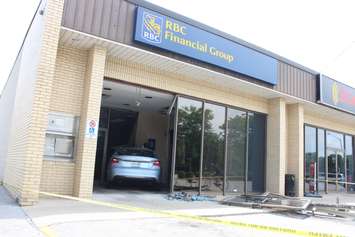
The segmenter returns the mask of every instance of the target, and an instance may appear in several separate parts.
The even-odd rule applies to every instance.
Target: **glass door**
[[[317,132],[317,144],[318,162],[315,164],[317,169],[316,170],[317,174],[316,175],[317,182],[316,184],[317,188],[316,190],[321,193],[324,193],[326,190],[326,171],[325,144],[325,130],[323,129],[319,129],[318,127]]]
[[[234,109],[228,108],[227,117],[227,144],[226,149],[227,155],[226,178],[226,184],[225,191],[228,193],[234,193],[245,194],[245,177],[246,173],[245,169],[246,165],[246,146],[247,112]]]
[[[337,172],[337,152],[336,150],[328,149],[327,154],[327,191],[329,192],[333,192],[337,191],[337,178],[336,180]]]
[[[337,154],[337,177],[336,175],[337,181],[337,190],[338,192],[342,192],[346,191],[346,180],[345,165],[346,167],[345,160],[345,156],[344,151],[338,151]]]
[[[173,156],[172,173],[172,190],[177,191],[186,191],[199,192],[200,182],[200,162],[201,150],[202,132],[203,110],[203,103],[200,101],[179,97],[178,96],[176,115],[175,119],[174,140]]]
[[[331,149],[327,149],[327,191],[330,192],[338,192],[345,191],[346,189],[345,180],[345,160],[344,151],[340,150]]]
[[[174,123],[172,146],[171,183],[170,192],[180,191],[211,195],[219,195],[227,193],[235,193],[244,194],[248,192],[257,193],[262,193],[265,189],[265,140],[266,116],[262,114],[240,110],[200,100],[196,100],[183,97],[177,97],[177,101],[174,119],[170,122]]]
[[[216,104],[204,103],[204,120],[203,148],[202,171],[201,184],[201,192],[208,194],[222,194],[224,189],[224,163],[225,159],[224,155],[225,141],[225,117],[226,111],[224,106],[214,105]]]

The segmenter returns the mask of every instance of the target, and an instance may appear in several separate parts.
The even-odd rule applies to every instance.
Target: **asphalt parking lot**
[[[355,229],[355,223],[333,219],[324,219],[294,215],[282,212],[273,212],[268,209],[256,209],[226,206],[213,201],[193,201],[168,200],[165,193],[146,190],[141,191],[132,189],[117,190],[96,188],[92,200],[79,200],[62,197],[42,197],[40,202],[35,206],[20,208],[10,199],[6,199],[1,207],[0,236],[49,236],[53,237],[80,236],[136,236],[140,235],[157,237],[169,235],[178,236],[270,236],[311,236],[310,232],[318,234],[312,236],[322,236],[319,234],[328,234],[328,236],[351,236]],[[33,232],[21,235],[25,228]],[[19,227],[17,223],[22,223],[26,228]],[[7,195],[3,189],[0,196]],[[19,213],[11,217],[12,212]],[[8,210],[5,216],[3,210]]]

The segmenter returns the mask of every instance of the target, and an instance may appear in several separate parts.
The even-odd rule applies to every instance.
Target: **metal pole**
[[[336,160],[335,158],[336,164],[336,169],[334,170],[336,170],[335,174],[336,178],[335,176],[336,191],[338,191],[338,155],[339,151],[334,152],[336,153],[336,158],[335,156]]]
[[[325,192],[327,195],[328,191],[328,156],[327,141],[327,134],[325,130]]]
[[[225,107],[225,131],[224,138],[225,142],[224,147],[224,173],[223,190],[223,195],[227,194],[226,193],[227,177],[227,171],[228,147],[228,113],[228,109],[229,108]]]
[[[347,174],[347,151],[348,149],[346,144],[347,138],[346,140],[347,136],[345,134],[343,139],[344,141],[344,171],[345,183],[344,188],[345,186],[345,192],[349,191],[348,190],[348,186],[347,181],[348,181]]]
[[[314,165],[314,180],[315,192],[318,192],[317,187],[318,186],[317,183],[317,172],[318,174],[317,169],[317,162],[315,162]]]
[[[178,107],[179,99],[177,99],[176,102],[176,106],[174,122],[173,141],[172,155],[171,172],[170,189],[170,193],[172,193],[174,192],[175,174],[176,155],[177,139],[178,118]],[[169,133],[170,135],[170,132]]]
[[[101,184],[104,184],[106,181],[106,173],[107,161],[107,157],[108,139],[110,127],[111,109],[112,108],[108,108],[107,128],[108,129],[104,129],[105,135],[104,146],[103,157],[103,161],[101,167],[101,179],[100,177]]]
[[[245,177],[244,194],[247,195],[248,189],[247,191],[248,177],[248,158],[249,154],[248,150],[249,144],[249,112],[247,112],[246,115],[247,118],[246,123],[246,130],[245,147]]]
[[[202,189],[202,182],[203,168],[203,164],[204,146],[204,138],[205,120],[205,101],[203,101],[202,108],[202,124],[201,139],[200,162],[200,169],[199,186],[199,195],[201,195]]]

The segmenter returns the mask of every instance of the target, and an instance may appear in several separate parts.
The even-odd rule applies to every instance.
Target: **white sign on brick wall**
[[[88,119],[86,125],[86,127],[85,134],[87,138],[97,138],[98,130],[98,122],[96,120],[92,119]]]

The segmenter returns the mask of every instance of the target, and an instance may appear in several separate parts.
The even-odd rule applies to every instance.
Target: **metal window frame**
[[[202,128],[201,135],[200,153],[200,169],[199,186],[199,190],[198,192],[200,196],[202,193],[202,189],[203,171],[203,167],[204,149],[204,142],[205,124],[205,101],[203,101],[202,108],[202,123],[201,130]]]
[[[176,99],[175,103],[176,105],[174,123],[173,140],[172,149],[172,153],[171,172],[170,189],[170,193],[173,193],[174,191],[175,179],[175,174],[176,156],[177,137],[178,118],[178,111],[179,101],[179,97],[180,96],[176,95]]]
[[[352,146],[353,144],[352,151],[353,156],[354,158],[355,144],[355,140],[354,135],[335,130],[313,125],[312,124],[304,123],[304,175],[305,175],[306,167],[306,158],[305,160],[306,155],[305,144],[306,144],[305,133],[306,127],[310,127],[316,129],[316,152],[318,165],[317,168],[318,170],[317,175],[319,175],[319,162],[318,141],[318,133],[319,129],[322,129],[324,134],[324,140],[325,168],[325,187],[324,191],[327,195],[329,193],[328,186],[328,172],[327,143],[327,131],[334,132],[335,132],[342,135],[343,137],[344,144],[343,145],[343,149],[345,160],[345,166],[344,164],[345,172],[345,180],[347,180],[347,175],[346,171],[347,167],[346,160],[347,162],[346,155],[346,138],[347,136],[351,137],[352,141]],[[305,182],[303,182],[304,194],[305,192]],[[317,183],[317,191],[319,191],[319,186]],[[317,176],[317,182],[319,182],[319,178]],[[347,188],[347,184],[346,186],[346,191],[344,192],[348,192]]]
[[[249,134],[250,128],[249,117],[250,112],[247,112],[246,115],[246,119],[245,136],[245,143],[244,160],[245,158],[244,167],[244,176],[245,174],[244,181],[244,194],[247,195],[248,191],[247,185],[248,183],[248,177],[249,159]]]
[[[225,107],[225,131],[224,138],[225,142],[224,147],[224,166],[223,189],[223,195],[226,195],[227,177],[227,171],[228,153],[228,130],[229,126],[228,117],[228,107]]]
[[[192,100],[202,102],[202,118],[201,135],[200,154],[199,181],[198,194],[201,195],[202,193],[203,168],[204,154],[204,148],[205,126],[205,104],[207,103],[224,107],[225,113],[224,143],[224,164],[223,185],[223,189],[222,194],[226,195],[227,174],[228,158],[228,125],[229,127],[228,118],[228,113],[229,109],[239,110],[237,111],[245,112],[246,116],[245,139],[245,146],[244,157],[245,161],[244,174],[244,194],[248,193],[247,187],[248,177],[249,141],[249,133],[250,127],[249,119],[251,113],[256,114],[265,114],[264,128],[265,132],[264,143],[264,160],[266,159],[267,147],[266,145],[267,141],[267,134],[266,130],[267,122],[267,114],[262,113],[245,109],[216,102],[208,100],[196,98],[197,97],[176,94],[176,107],[174,123],[174,132],[172,154],[171,174],[170,189],[170,193],[174,193],[175,175],[176,157],[177,139],[178,119],[179,103],[179,99],[183,98]],[[265,172],[264,174],[264,187],[265,185]],[[264,165],[264,170],[266,170],[266,165]]]

